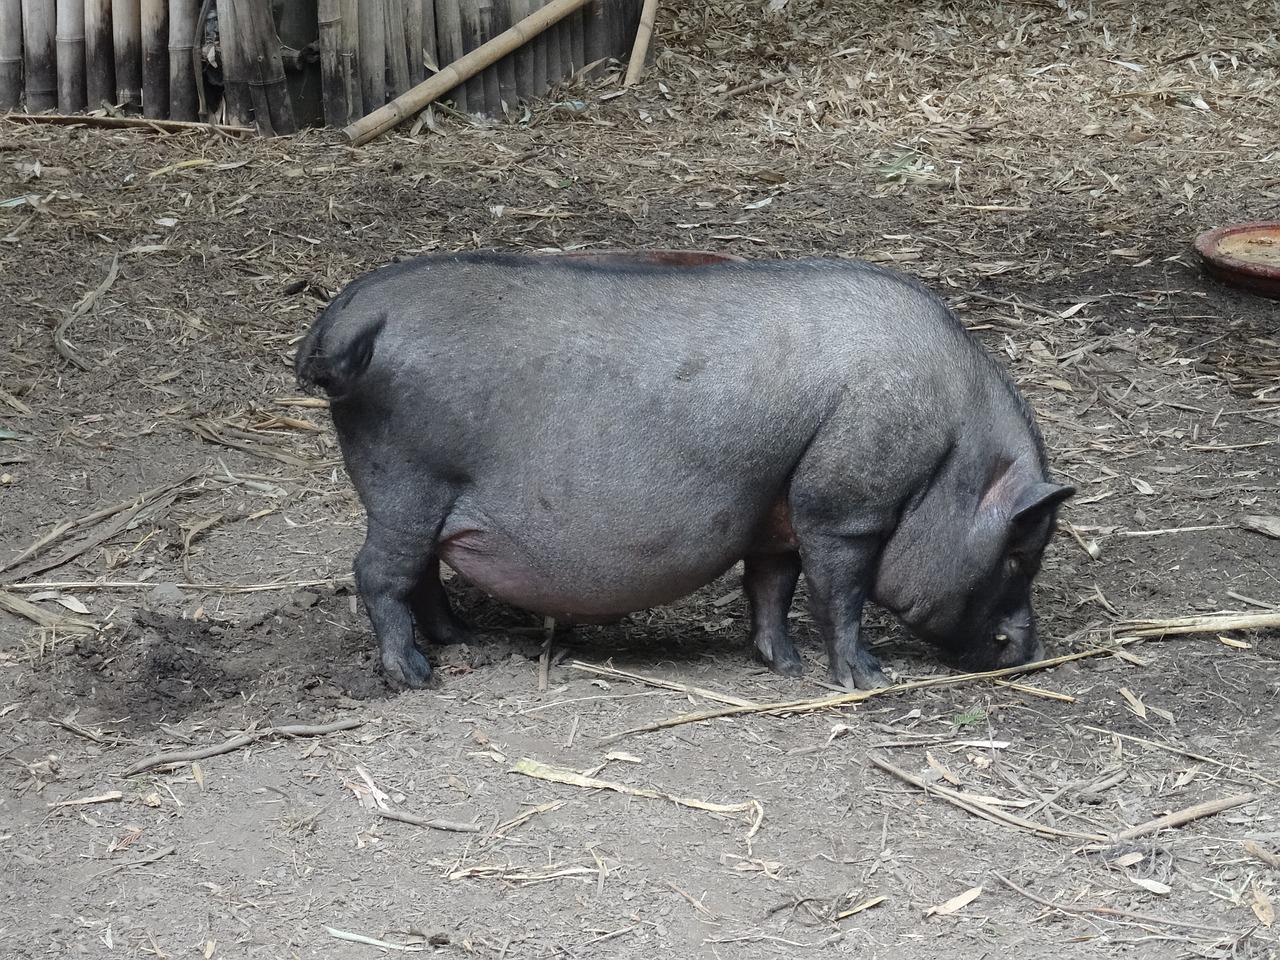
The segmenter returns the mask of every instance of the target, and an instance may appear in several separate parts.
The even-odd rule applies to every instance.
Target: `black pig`
[[[836,684],[869,688],[889,682],[859,634],[864,600],[873,599],[962,668],[1017,666],[1041,655],[1029,595],[1060,503],[1074,491],[1048,479],[1044,450],[1030,410],[1005,374],[939,299],[915,281],[862,262],[843,260],[729,262],[644,253],[579,257],[477,253],[423,257],[381,269],[352,283],[324,311],[296,353],[298,379],[327,392],[348,471],[368,513],[367,538],[355,561],[356,580],[380,643],[382,664],[394,679],[418,688],[428,683],[432,667],[415,645],[414,623],[429,641],[462,640],[467,629],[451,610],[439,577],[440,560],[499,600],[560,619],[599,621],[676,600],[742,561],[752,637],[764,661],[779,673],[796,676],[805,669],[787,631],[787,612],[802,569]]]

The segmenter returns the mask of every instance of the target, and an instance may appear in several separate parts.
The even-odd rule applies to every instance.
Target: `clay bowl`
[[[1280,299],[1280,222],[1257,222],[1227,225],[1203,233],[1195,240],[1195,246],[1210,274],[1230,284],[1270,297]]]

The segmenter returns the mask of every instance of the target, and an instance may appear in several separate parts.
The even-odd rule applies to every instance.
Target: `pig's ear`
[[[1075,493],[1075,487],[1057,484],[1047,481],[1041,481],[1029,485],[1020,491],[1014,503],[1010,519],[1011,523],[1017,526],[1030,526],[1053,510],[1066,499]]]

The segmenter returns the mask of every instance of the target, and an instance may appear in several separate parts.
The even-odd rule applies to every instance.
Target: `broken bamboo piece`
[[[449,65],[428,80],[345,128],[343,132],[355,146],[365,143],[410,117],[444,93],[473,76],[586,4],[590,0],[554,0],[550,4],[534,12],[510,28]]]
[[[656,18],[658,0],[645,0],[635,40],[630,57],[623,86],[629,87],[634,85],[639,81],[648,51]]]

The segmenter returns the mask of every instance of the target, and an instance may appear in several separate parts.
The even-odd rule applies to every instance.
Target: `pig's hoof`
[[[871,690],[889,687],[892,683],[877,664],[861,663],[855,664],[837,663],[831,666],[830,677],[833,683],[847,689]]]
[[[772,661],[761,658],[772,671],[782,676],[797,678],[805,674],[806,668],[802,659],[798,655],[791,658],[782,658]]]
[[[432,674],[431,665],[424,655],[415,648],[411,648],[407,655],[402,655],[384,652],[382,658],[383,668],[392,679],[410,688],[421,689],[429,687]]]
[[[780,675],[795,678],[803,676],[806,671],[805,664],[792,643],[788,641],[784,644],[778,644],[762,643],[757,639],[756,650],[758,659],[774,672]]]

